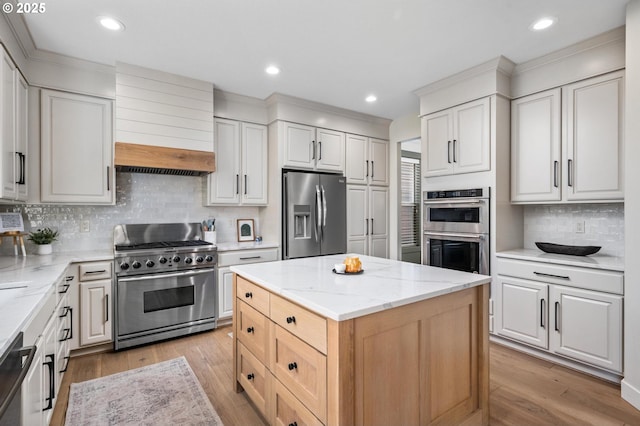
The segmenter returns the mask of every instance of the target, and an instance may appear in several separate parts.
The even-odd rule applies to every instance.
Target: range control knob
[[[122,270],[126,270],[128,269],[130,265],[126,262],[122,262],[120,265],[120,267]]]
[[[177,255],[173,257],[172,261],[176,263],[180,262],[181,259],[179,255],[178,257]]]
[[[212,262],[213,260],[213,256],[209,255],[207,255],[205,259],[207,263],[208,262]]]
[[[136,269],[140,268],[141,267],[141,263],[138,261],[134,261],[132,265],[133,268]]]
[[[198,263],[202,263],[204,260],[205,259],[201,256],[199,256],[196,258],[196,262]]]
[[[166,264],[168,260],[166,260],[168,259],[164,257],[160,257],[159,260],[158,260],[160,264]]]
[[[153,267],[154,265],[155,267],[155,262],[151,260],[147,260],[146,262],[146,266],[149,268]]]
[[[185,263],[190,264],[193,262],[193,259],[189,257],[185,259]]]

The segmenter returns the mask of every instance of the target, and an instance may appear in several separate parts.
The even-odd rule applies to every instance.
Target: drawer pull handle
[[[248,327],[247,329],[247,333],[253,333],[254,331],[254,327]]]
[[[288,426],[298,426],[297,422],[295,421],[291,423],[290,422]]]
[[[63,294],[67,293],[67,292],[69,289],[70,288],[70,284],[65,284],[62,286],[63,288],[60,292],[59,290],[59,294]]]
[[[252,292],[247,292],[246,294],[245,292],[245,297],[248,298],[252,298]]]
[[[253,380],[255,376],[253,375],[255,374],[251,373],[247,375],[247,379],[249,380]]]
[[[295,362],[293,362],[288,364],[288,368],[290,371],[296,369],[297,369],[297,363]]]
[[[260,256],[251,256],[247,257],[241,257],[238,259],[243,260],[250,260],[259,259],[262,257]]]
[[[65,365],[63,369],[58,372],[60,373],[65,373],[67,370],[69,365],[70,357],[71,356],[66,356],[62,359],[66,360],[66,361]]]
[[[97,274],[104,273],[108,272],[104,269],[100,270],[86,271],[85,273],[86,275],[93,274]]]
[[[564,276],[552,274],[537,272],[538,271],[534,271],[534,274],[538,276],[553,278],[561,279],[566,280],[570,280],[570,277],[568,276]]]
[[[65,281],[68,282],[74,280],[75,277],[73,276],[67,276],[66,278],[65,276]]]
[[[60,340],[59,338],[59,342],[63,342],[70,339],[71,337],[71,329],[69,328],[65,328],[63,329],[64,333],[63,337]]]
[[[296,321],[295,316],[290,316],[286,318],[286,322],[289,324],[296,323]]]
[[[63,311],[63,312],[60,316],[59,314],[59,318],[64,318],[71,312],[71,308],[68,306],[64,306]]]

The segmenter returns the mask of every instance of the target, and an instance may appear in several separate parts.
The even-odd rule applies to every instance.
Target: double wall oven
[[[423,195],[423,264],[451,269],[488,275],[490,271],[489,264],[490,243],[489,232],[490,210],[490,187],[471,189],[439,191],[425,191]]]
[[[217,323],[217,290],[216,279],[217,249],[215,245],[202,240],[201,226],[197,223],[183,223],[179,224],[117,225],[114,230],[116,280],[114,289],[115,297],[115,318],[114,331],[115,350],[215,328]]]

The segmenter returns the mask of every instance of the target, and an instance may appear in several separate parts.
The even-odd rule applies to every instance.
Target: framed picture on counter
[[[237,238],[238,242],[242,242],[253,241],[255,240],[254,221],[253,219],[237,219]]]

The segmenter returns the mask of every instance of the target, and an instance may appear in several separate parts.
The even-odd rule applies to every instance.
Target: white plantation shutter
[[[401,245],[409,245],[418,246],[420,241],[419,231],[420,229],[420,166],[419,160],[403,157],[401,160],[401,208],[400,217],[401,225],[400,227]]]

